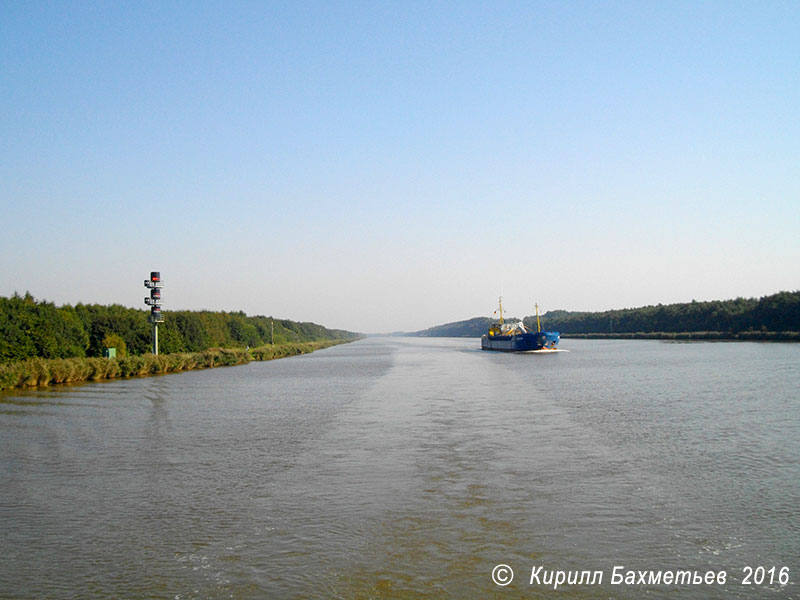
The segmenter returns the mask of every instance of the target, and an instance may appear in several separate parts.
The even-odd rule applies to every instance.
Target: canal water
[[[302,356],[237,367],[0,395],[0,598],[128,598],[132,599],[267,598],[800,598],[800,344],[562,340],[563,352],[544,355],[481,352],[476,339],[372,338]],[[693,583],[664,583],[664,573],[691,570]],[[694,583],[708,572],[724,573],[725,583]],[[574,578],[553,590],[558,571]],[[638,581],[613,582],[630,571]]]

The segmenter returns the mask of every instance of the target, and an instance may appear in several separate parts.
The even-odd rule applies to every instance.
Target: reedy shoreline
[[[304,354],[354,340],[346,339],[335,339],[306,342],[288,343],[249,349],[233,348],[210,349],[205,351],[154,355],[150,354],[137,355],[115,358],[84,357],[80,358],[58,358],[54,359],[34,358],[0,365],[0,391],[22,388],[41,387],[57,384],[89,382],[121,378],[148,376],[224,366],[231,366]]]

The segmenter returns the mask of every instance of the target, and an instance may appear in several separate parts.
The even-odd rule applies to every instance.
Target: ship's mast
[[[536,303],[535,306],[536,317],[537,323],[537,332],[541,332],[540,322],[539,315],[538,307],[538,303]]]
[[[502,324],[504,323],[503,314],[502,300],[502,296],[500,296],[499,299],[499,323]]]

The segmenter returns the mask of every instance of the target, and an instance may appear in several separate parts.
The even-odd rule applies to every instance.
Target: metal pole
[[[151,272],[150,279],[144,281],[144,286],[150,290],[150,296],[145,298],[145,303],[151,307],[151,312],[149,319],[152,325],[152,353],[158,356],[158,322],[164,321],[161,312],[161,294],[160,289],[163,284],[161,282],[160,272]]]

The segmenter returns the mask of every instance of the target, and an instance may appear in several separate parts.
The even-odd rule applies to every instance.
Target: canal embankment
[[[157,375],[209,368],[247,364],[252,361],[265,361],[303,354],[352,341],[351,339],[324,340],[268,345],[256,348],[219,348],[196,352],[186,352],[155,355],[151,354],[133,355],[117,358],[87,357],[65,358],[32,358],[0,365],[0,391],[21,388],[39,387],[51,385],[101,381],[113,379]]]

